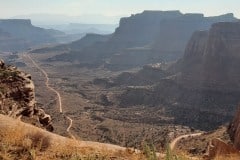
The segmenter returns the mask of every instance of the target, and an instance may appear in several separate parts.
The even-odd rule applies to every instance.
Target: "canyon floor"
[[[170,150],[175,150],[181,155],[182,153],[187,154],[192,157],[202,157],[206,152],[209,141],[213,138],[221,138],[225,140],[229,140],[224,129],[220,129],[215,132],[205,133],[186,126],[177,125],[171,122],[174,117],[169,117],[164,111],[164,106],[154,107],[140,106],[124,107],[120,107],[115,104],[105,104],[101,95],[106,95],[111,101],[115,101],[112,96],[122,92],[121,87],[107,89],[93,83],[95,78],[106,78],[115,76],[123,72],[114,72],[101,68],[84,68],[74,64],[59,62],[50,63],[45,60],[53,55],[21,53],[17,57],[13,62],[19,64],[23,64],[19,68],[25,72],[30,73],[35,84],[36,99],[38,103],[47,113],[51,115],[53,119],[54,133],[81,141],[91,141],[114,144],[124,147],[136,149],[144,150],[146,146],[154,146],[157,152],[164,153],[169,144]],[[134,72],[140,69],[136,68],[127,72]]]
[[[112,94],[117,94],[122,92],[119,88],[108,90],[93,84],[92,81],[96,78],[105,78],[115,76],[122,72],[113,72],[102,68],[92,69],[86,68],[73,64],[61,62],[49,62],[45,60],[56,54],[54,53],[50,53],[48,54],[31,54],[30,56],[48,73],[50,86],[55,89],[61,94],[62,100],[62,107],[63,113],[59,112],[58,103],[56,95],[51,93],[45,85],[45,77],[41,71],[32,63],[30,59],[20,54],[17,60],[26,64],[26,65],[20,69],[23,70],[31,74],[36,87],[36,100],[53,118],[54,132],[68,137],[66,130],[69,124],[69,120],[64,115],[70,117],[73,121],[70,131],[76,139],[95,141],[120,145],[126,147],[132,147],[142,149],[145,143],[150,144],[154,144],[158,150],[164,150],[169,142],[180,135],[191,133],[193,131],[189,127],[171,124],[171,120],[175,117],[167,117],[164,113],[164,107],[154,108],[155,107],[149,108],[143,106],[125,107],[121,107],[109,104],[102,104],[102,95],[106,95],[110,98]],[[164,123],[159,123],[159,119],[164,119]],[[139,69],[136,68],[129,71],[135,71]]]

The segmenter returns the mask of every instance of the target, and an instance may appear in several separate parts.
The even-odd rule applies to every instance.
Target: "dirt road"
[[[49,85],[49,78],[47,72],[38,65],[32,58],[29,54],[23,54],[23,56],[27,57],[33,64],[34,66],[42,72],[45,77],[46,81],[45,82],[46,87],[57,95],[59,107],[59,112],[62,113],[63,113],[62,104],[62,100],[61,96],[59,92]],[[70,135],[71,137],[75,139],[73,135],[70,132],[71,126],[72,128],[73,121],[70,117],[65,115],[65,116],[70,122],[70,123],[67,129],[66,130]]]
[[[184,138],[188,138],[202,135],[204,133],[195,133],[191,134],[184,135],[177,137],[171,141],[170,145],[169,146],[171,150],[175,150],[174,149],[176,145],[180,140]]]

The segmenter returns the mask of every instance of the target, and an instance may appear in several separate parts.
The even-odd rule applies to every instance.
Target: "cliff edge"
[[[26,122],[30,123],[39,127],[47,129],[49,131],[53,131],[53,127],[51,123],[51,116],[46,114],[43,109],[39,108],[36,104],[35,98],[35,94],[34,90],[35,88],[32,80],[31,79],[31,75],[25,73],[19,70],[15,67],[6,65],[3,60],[0,60],[0,114],[7,115],[14,118],[18,118]]]

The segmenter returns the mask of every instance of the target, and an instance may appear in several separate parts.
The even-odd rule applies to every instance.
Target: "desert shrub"
[[[165,160],[189,160],[189,158],[185,157],[185,156],[180,154],[176,154],[171,150],[169,145],[167,145],[166,152]]]
[[[3,78],[13,77],[13,78],[17,77],[18,73],[15,71],[11,71],[1,70],[0,73],[0,77]]]
[[[147,145],[149,144],[144,144],[143,153],[145,156],[147,160],[157,160],[158,158],[157,157],[156,150],[153,144]]]

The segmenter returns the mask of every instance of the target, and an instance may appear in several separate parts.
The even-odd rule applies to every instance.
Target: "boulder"
[[[214,140],[213,138],[209,144],[207,154],[205,157],[205,159],[209,159],[209,160],[213,159],[217,157],[225,157],[229,156],[231,157],[233,155],[238,155],[240,157],[239,151],[233,146],[229,144],[227,144],[223,141],[221,139],[215,138]]]

